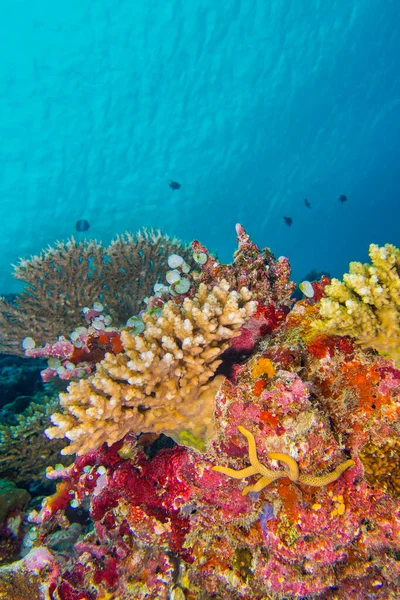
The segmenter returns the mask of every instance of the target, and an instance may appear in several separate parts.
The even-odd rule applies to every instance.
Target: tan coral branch
[[[255,310],[255,305],[248,290],[244,287],[239,292],[230,289],[226,281],[210,290],[202,283],[193,298],[186,298],[181,305],[171,301],[164,304],[160,316],[154,312],[145,312],[142,318],[145,325],[143,333],[135,335],[129,328],[120,334],[124,351],[118,355],[107,354],[97,366],[96,372],[87,379],[71,383],[67,393],[59,395],[63,412],[52,415],[53,426],[45,431],[49,438],[67,437],[72,443],[62,452],[82,454],[106,442],[111,445],[129,432],[163,432],[179,442],[203,451],[205,442],[214,434],[213,414],[215,394],[224,378],[214,374],[221,361],[219,357],[228,347],[231,339],[239,334],[240,328]]]

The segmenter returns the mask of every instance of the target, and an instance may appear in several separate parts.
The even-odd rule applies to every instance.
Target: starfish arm
[[[291,481],[299,481],[299,468],[296,460],[291,457],[287,454],[278,452],[268,452],[267,455],[271,460],[275,460],[283,462],[287,465],[289,469],[289,473],[287,475]]]
[[[238,430],[245,436],[248,442],[248,448],[250,463],[256,468],[258,473],[265,475],[269,475],[266,471],[272,472],[265,467],[260,463],[258,459],[256,445],[254,437],[251,432],[247,430],[242,426],[238,426]]]
[[[249,476],[253,475],[258,474],[258,471],[252,466],[243,469],[237,470],[226,467],[220,466],[214,466],[211,470],[222,473],[236,479],[242,479]]]
[[[336,481],[345,470],[353,466],[356,463],[352,460],[347,460],[339,465],[331,472],[321,476],[315,476],[311,475],[301,474],[299,478],[299,482],[315,487],[321,487],[333,482]]]
[[[243,427],[242,426],[238,426],[238,430],[245,436],[248,442],[248,446],[249,456],[251,464],[260,462],[258,460],[256,446],[254,437],[251,432],[247,430]]]
[[[242,491],[242,495],[246,495],[251,492],[260,492],[265,487],[274,481],[282,477],[288,476],[287,474],[281,471],[276,471],[273,476],[264,476],[259,479],[255,484],[246,486]]]
[[[269,469],[258,460],[256,445],[254,437],[251,432],[247,430],[242,426],[238,426],[238,430],[247,438],[248,444],[249,457],[251,464],[256,470],[255,472],[264,476],[269,477],[273,477],[276,471]]]

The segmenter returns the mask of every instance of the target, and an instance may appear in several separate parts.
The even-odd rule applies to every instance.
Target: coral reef
[[[155,282],[163,278],[168,269],[167,257],[176,251],[191,263],[191,252],[176,240],[163,235],[159,232],[144,231],[133,235],[127,233],[116,238],[108,248],[93,240],[78,242],[73,238],[65,242],[60,242],[30,259],[21,259],[14,271],[14,277],[25,283],[24,291],[11,301],[0,297],[0,351],[7,354],[23,354],[21,343],[28,333],[38,344],[53,343],[59,336],[68,334],[81,323],[81,310],[86,307],[101,299],[117,326],[125,323],[127,319],[139,311],[144,297],[150,295]]]
[[[54,564],[51,573],[44,568],[38,576],[59,600],[75,597],[90,600],[109,594],[110,599],[134,597],[139,599],[176,597],[189,599],[228,598],[240,600],[273,598],[380,599],[395,598],[400,582],[400,503],[391,490],[381,488],[381,477],[371,480],[360,457],[369,440],[384,437],[391,439],[398,435],[400,373],[381,357],[374,361],[353,345],[343,351],[339,344],[326,343],[323,361],[312,345],[304,346],[305,366],[294,357],[288,366],[287,350],[294,352],[289,340],[296,332],[287,324],[268,344],[266,349],[254,357],[256,361],[268,354],[276,370],[259,397],[252,393],[254,358],[236,371],[234,381],[225,380],[215,398],[216,435],[204,455],[182,446],[163,449],[148,459],[140,437],[130,434],[123,440],[77,458],[72,467],[49,469],[48,477],[61,479],[55,495],[45,500],[39,513],[31,513],[30,541],[47,545],[59,527],[68,528],[67,512],[87,504],[94,523],[74,545],[74,556],[67,560],[52,549]],[[244,470],[248,464],[248,440],[236,430],[238,421],[253,435],[259,461],[279,476],[265,488],[242,495],[244,490],[258,481],[248,472],[248,484],[213,470],[222,462]],[[376,408],[373,412],[362,400],[366,392],[363,380],[353,380],[353,412],[348,413],[346,390],[334,382],[350,365],[360,369],[380,369],[382,379],[366,384],[374,387]],[[294,475],[311,474],[324,479],[316,488]],[[283,478],[274,461],[283,457],[291,468]],[[338,464],[354,461],[343,473],[330,476]]]
[[[238,227],[239,248],[232,265],[221,265],[196,241],[195,258],[202,271],[183,292],[168,299],[155,294],[141,318],[142,329],[134,325],[119,330],[123,352],[108,352],[96,362],[96,372],[71,384],[61,401],[65,412],[53,417],[57,426],[48,433],[71,438],[70,451],[78,453],[73,463],[47,468],[47,479],[58,482],[56,492],[28,514],[22,557],[11,569],[22,598],[61,600],[185,599],[280,600],[386,600],[398,597],[400,582],[400,509],[399,486],[400,372],[392,360],[366,349],[355,339],[313,327],[330,286],[326,278],[312,284],[315,294],[291,306],[289,273],[285,262],[258,251],[242,228]],[[12,597],[9,567],[0,570],[0,597]],[[158,434],[160,430],[173,435],[179,445]],[[397,306],[393,295],[385,306],[389,310]],[[197,452],[204,439],[209,441]]]
[[[383,248],[371,243],[369,250],[372,265],[352,262],[348,273],[343,276],[343,283],[336,279],[332,279],[330,284],[325,289],[325,297],[321,300],[320,311],[322,322],[318,323],[319,331],[353,336],[363,348],[373,348],[384,356],[394,358],[400,366],[400,250],[392,245],[386,244]]]
[[[164,432],[177,441],[201,449],[213,432],[214,395],[221,382],[221,376],[212,379],[220,362],[219,356],[227,349],[231,340],[254,311],[255,305],[248,290],[243,287],[240,292],[230,290],[227,282],[223,281],[209,291],[204,283],[200,284],[197,293],[191,298],[185,298],[180,305],[171,300],[164,304],[159,314],[153,311],[143,313],[144,332],[135,334],[126,329],[121,332],[122,352],[116,355],[109,353],[97,366],[96,373],[87,379],[71,383],[66,394],[61,394],[60,401],[65,413],[54,413],[51,418],[55,426],[45,431],[50,438],[67,437],[72,443],[62,452],[82,454],[106,442],[112,445],[130,431],[141,432]]]
[[[54,343],[39,347],[28,348],[24,351],[27,357],[48,359],[47,367],[40,372],[44,382],[50,381],[54,377],[58,377],[63,380],[69,380],[83,377],[93,371],[97,363],[105,357],[106,352],[117,354],[123,350],[121,342],[119,329],[111,326],[111,316],[103,314],[104,306],[97,301],[92,308],[86,307],[82,311],[84,315],[87,327],[77,327],[70,335],[70,340],[61,337]],[[24,346],[27,340],[31,342],[30,338],[24,338]]]

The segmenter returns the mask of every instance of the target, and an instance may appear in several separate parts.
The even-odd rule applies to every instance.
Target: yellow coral
[[[332,279],[331,284],[325,288],[326,297],[321,300],[320,307],[320,319],[316,324],[316,329],[320,332],[335,333],[341,335],[349,335],[355,338],[362,348],[373,348],[381,354],[395,360],[400,366],[400,250],[392,245],[386,244],[383,248],[371,243],[369,250],[369,255],[373,264],[350,263],[349,273],[345,274],[342,282],[336,279]]]
[[[263,375],[265,375],[269,378],[273,377],[275,373],[275,369],[270,359],[266,358],[260,358],[257,362],[252,371],[252,378],[257,379]]]
[[[96,372],[87,379],[71,383],[66,393],[60,395],[60,402],[65,412],[53,414],[51,420],[55,426],[45,430],[49,438],[68,438],[72,443],[63,450],[64,454],[82,454],[106,442],[110,445],[130,432],[163,432],[177,441],[201,449],[214,432],[213,412],[215,394],[224,378],[220,376],[212,378],[220,362],[219,356],[228,348],[231,339],[239,334],[239,330],[256,308],[250,293],[245,287],[238,292],[231,289],[225,280],[211,290],[203,283],[193,298],[186,298],[180,306],[172,301],[165,304],[160,315],[145,312],[142,318],[145,325],[143,333],[136,335],[125,329],[121,335],[124,351],[118,355],[108,354],[97,366]]]

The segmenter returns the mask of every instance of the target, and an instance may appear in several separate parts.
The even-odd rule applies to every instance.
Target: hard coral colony
[[[49,480],[59,480],[55,494],[43,500],[40,510],[31,510],[25,535],[19,538],[22,559],[0,569],[0,597],[84,600],[143,598],[262,600],[267,598],[384,599],[397,597],[400,580],[400,481],[399,412],[400,372],[396,367],[399,325],[399,251],[391,246],[371,249],[372,266],[353,264],[344,282],[311,282],[315,293],[294,304],[289,261],[257,247],[239,224],[237,250],[231,265],[223,265],[199,242],[193,242],[193,258],[175,248],[159,278],[152,280],[153,293],[146,292],[147,307],[121,326],[120,317],[114,327],[102,314],[115,318],[111,300],[93,308],[85,330],[76,330],[51,364],[52,374],[72,379],[46,434],[68,442],[63,451],[77,455],[70,467],[60,464],[46,469]],[[60,340],[47,339],[45,349],[30,349],[28,353],[55,358]],[[381,345],[380,326],[391,332],[387,346]],[[11,581],[20,587],[15,597]]]

